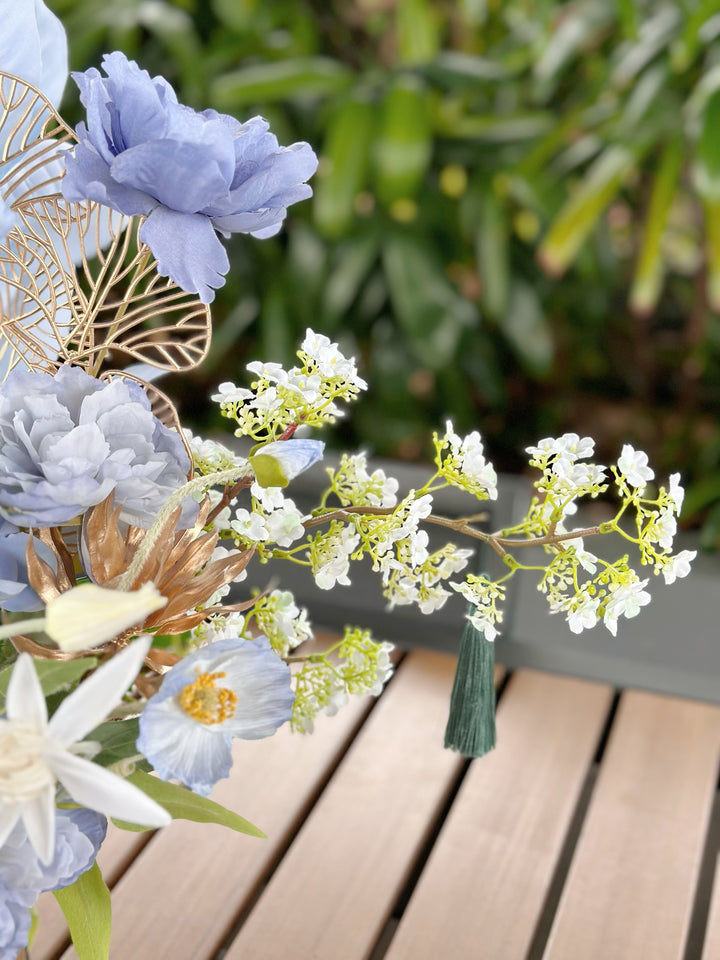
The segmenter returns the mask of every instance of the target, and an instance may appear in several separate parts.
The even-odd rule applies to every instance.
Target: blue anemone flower
[[[230,638],[215,641],[183,659],[166,674],[158,693],[151,698],[140,716],[138,750],[148,759],[163,780],[177,779],[199,794],[207,795],[218,780],[228,776],[232,763],[231,746],[233,738],[256,739],[270,736],[290,718],[294,700],[289,667],[273,652],[268,638],[261,636],[253,640]]]

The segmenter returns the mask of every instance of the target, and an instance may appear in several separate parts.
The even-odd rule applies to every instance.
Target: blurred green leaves
[[[715,314],[720,312],[720,0],[501,0],[272,0],[49,0],[68,26],[75,69],[95,65],[104,51],[120,46],[151,72],[167,75],[184,102],[246,116],[264,114],[282,143],[307,139],[321,156],[313,201],[293,210],[287,230],[273,240],[232,239],[232,273],[214,305],[215,335],[211,354],[185,402],[185,415],[208,416],[200,401],[220,379],[237,378],[249,355],[286,361],[307,324],[326,331],[360,354],[372,391],[353,420],[357,433],[343,438],[382,454],[422,455],[430,432],[445,415],[454,415],[459,429],[481,428],[502,468],[517,466],[515,451],[544,433],[581,428],[599,435],[601,455],[613,457],[623,439],[645,446],[665,469],[676,469],[684,452],[702,493],[720,476],[720,338]],[[712,511],[715,493],[694,498],[698,511]]]

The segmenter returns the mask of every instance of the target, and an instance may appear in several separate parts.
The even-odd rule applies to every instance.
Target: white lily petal
[[[49,753],[48,758],[54,772],[75,802],[100,812],[107,816],[149,827],[163,827],[171,822],[170,814],[141,790],[120,776],[99,765],[63,750]]]
[[[167,599],[161,595],[153,583],[147,581],[138,590],[126,591],[104,588],[92,583],[84,583],[61,594],[47,604],[45,614],[45,630],[63,651],[77,651],[94,647],[113,639],[131,627],[142,624],[149,615],[167,604]]]
[[[19,805],[8,804],[6,805],[0,805],[0,850],[20,818],[20,811],[21,809]]]
[[[32,658],[28,653],[21,653],[14,667],[7,689],[6,710],[7,719],[11,721],[26,724],[36,730],[41,731],[47,726],[47,706]]]
[[[41,862],[46,865],[50,863],[55,853],[55,793],[54,784],[49,786],[32,799],[23,804],[21,816],[30,841]]]
[[[81,739],[105,719],[109,712],[120,700],[138,674],[152,642],[152,637],[143,636],[101,666],[62,701],[48,724],[48,736],[59,745],[66,746]]]

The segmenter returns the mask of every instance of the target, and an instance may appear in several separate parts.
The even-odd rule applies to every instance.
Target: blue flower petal
[[[216,125],[213,130],[208,130],[209,143],[185,143],[166,139],[150,141],[128,149],[115,158],[110,167],[110,175],[121,184],[152,195],[163,205],[181,213],[196,213],[218,196],[228,192],[227,179],[216,156],[221,150],[218,133],[226,134],[221,125]],[[232,143],[227,135],[227,153],[232,154]]]
[[[81,202],[85,200],[94,200],[129,216],[147,214],[157,202],[151,196],[136,189],[122,185],[113,179],[108,163],[97,152],[94,146],[88,140],[82,123],[78,128],[79,142],[74,151],[74,156],[66,158],[66,174],[61,183],[63,197],[70,202]]]
[[[224,285],[224,276],[229,270],[228,257],[209,219],[201,214],[179,213],[166,207],[158,206],[152,212],[139,231],[139,239],[148,245],[158,262],[158,271],[161,276],[167,276],[185,291],[197,293],[204,304],[214,300],[214,290]]]

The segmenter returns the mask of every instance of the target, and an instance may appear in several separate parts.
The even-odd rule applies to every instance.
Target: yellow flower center
[[[215,681],[226,676],[224,672],[200,673],[195,681],[184,688],[179,695],[179,701],[182,708],[187,714],[202,723],[210,725],[222,722],[234,715],[237,703],[237,696],[230,688],[216,687]]]

